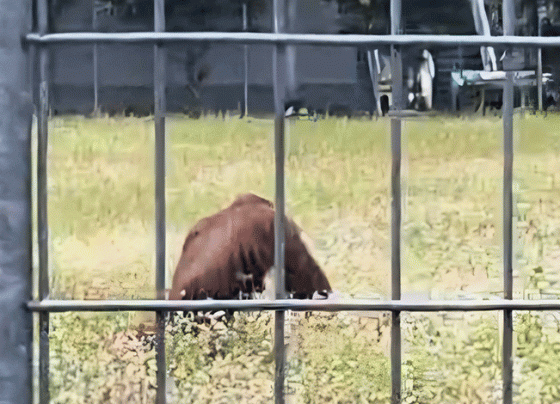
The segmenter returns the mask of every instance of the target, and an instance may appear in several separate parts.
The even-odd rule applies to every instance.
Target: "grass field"
[[[50,123],[49,168],[49,205],[51,297],[69,299],[154,298],[154,131],[152,119],[56,117]],[[502,296],[502,122],[497,118],[434,117],[403,122],[403,246],[402,265],[403,297],[415,299]],[[389,298],[390,258],[390,171],[389,120],[329,119],[316,121],[289,120],[286,164],[287,210],[314,240],[314,254],[334,287],[344,296]],[[208,118],[194,120],[172,115],[167,121],[167,272],[170,280],[186,232],[197,220],[227,205],[238,194],[251,191],[273,200],[274,188],[272,122],[264,119]],[[52,375],[51,388],[52,402],[149,402],[154,398],[155,372],[153,334],[137,327],[147,319],[133,313],[97,314],[70,313],[53,315],[51,338]],[[387,316],[339,313],[293,318],[288,373],[292,402],[317,403],[389,402],[390,393]],[[499,314],[404,315],[404,402],[496,402],[501,396]],[[168,326],[170,384],[169,393],[173,402],[271,402],[272,395],[271,316],[238,314],[232,327],[198,324],[186,318]],[[560,116],[515,116],[514,194],[515,292],[522,297],[557,297],[560,266]],[[516,403],[558,403],[560,397],[556,381],[560,375],[557,324],[538,315],[519,315],[516,320]]]

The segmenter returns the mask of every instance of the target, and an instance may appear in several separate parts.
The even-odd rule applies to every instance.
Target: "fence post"
[[[285,284],[285,219],[284,215],[285,207],[285,175],[284,171],[285,157],[285,122],[284,118],[285,86],[285,46],[277,44],[273,47],[272,74],[275,116],[274,121],[275,178],[275,206],[274,229],[274,263],[275,299],[282,299],[286,297]],[[285,343],[284,339],[285,329],[285,311],[275,311],[274,351],[275,359],[274,404],[285,404],[284,390],[285,370]],[[284,31],[285,25],[285,0],[273,0],[273,33],[280,33]]]
[[[161,300],[165,299],[166,243],[166,213],[165,190],[165,146],[166,80],[166,64],[167,52],[162,43],[156,43],[154,47],[154,110],[155,132],[155,200],[156,240],[156,280],[157,298]],[[157,385],[156,404],[166,404],[166,377],[167,373],[165,351],[165,322],[167,315],[164,311],[156,311],[156,339]],[[165,0],[154,0],[154,32],[165,32]]]
[[[249,45],[243,45],[244,51],[244,95],[243,110],[240,112],[243,117],[248,117],[248,80],[249,58]],[[243,23],[243,32],[248,32],[248,12],[247,1],[244,1],[242,5]]]
[[[513,295],[513,270],[512,233],[513,199],[512,189],[513,167],[513,124],[514,92],[513,71],[507,71],[503,92],[503,140],[504,150],[503,203],[503,245],[504,257],[503,261],[504,299],[512,300]],[[506,309],[504,315],[502,352],[503,404],[511,404],[513,400],[513,311]],[[516,21],[514,4],[513,0],[504,0],[503,5],[504,36],[514,35]],[[513,48],[509,47],[504,63],[508,57],[513,58],[512,52]]]
[[[391,251],[391,299],[396,300],[401,300],[401,166],[401,132],[402,126],[400,117],[391,118],[391,139],[392,161],[391,184],[391,240],[392,244]],[[391,404],[400,404],[402,399],[401,382],[401,312],[396,310],[392,312],[391,335],[391,381],[392,387]],[[398,112],[402,107],[403,94],[402,87],[402,58],[400,46],[391,45],[392,109]],[[401,34],[401,0],[391,0],[391,35]]]
[[[37,162],[37,216],[39,269],[39,301],[48,298],[50,291],[48,242],[49,242],[47,205],[48,201],[47,192],[47,156],[48,134],[49,104],[49,68],[50,58],[47,44],[41,44],[39,51],[40,78],[38,119]],[[50,351],[49,344],[50,316],[48,312],[41,312],[39,318],[39,404],[48,404],[50,400],[49,381]],[[37,10],[38,30],[41,35],[48,34],[49,30],[49,17],[48,0],[37,0]]]
[[[93,43],[93,82],[94,98],[94,102],[93,115],[97,116],[99,112],[99,64],[98,59],[99,47],[97,43]],[[98,25],[98,11],[97,2],[93,0],[92,5],[93,14],[92,12],[92,28],[93,32],[98,32],[99,28]]]
[[[542,53],[542,47],[537,48],[537,107],[539,111],[543,111],[543,76]],[[542,20],[546,17],[547,13],[546,8],[546,0],[537,0],[537,10],[538,32],[538,36],[542,36]]]
[[[32,314],[26,308],[27,301],[31,299],[31,222],[30,127],[32,111],[32,100],[27,87],[28,76],[26,51],[22,46],[22,38],[28,29],[31,12],[31,1],[20,1],[0,0],[0,82],[0,346],[0,403],[29,404],[32,399],[32,352],[31,348],[32,334]]]
[[[513,165],[513,105],[514,99],[513,72],[506,72],[506,81],[504,85],[503,96],[504,162],[503,193],[503,231],[504,271],[503,275],[504,281],[504,298],[511,301],[513,294],[513,251],[512,247],[513,227],[512,221],[513,211],[513,195],[512,191]],[[504,314],[502,353],[503,357],[502,369],[503,375],[503,404],[512,404],[513,394],[512,388],[513,380],[513,311],[510,309],[505,309]]]

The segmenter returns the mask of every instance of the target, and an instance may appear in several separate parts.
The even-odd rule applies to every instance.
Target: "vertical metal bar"
[[[31,218],[31,240],[30,253],[31,260],[30,267],[31,271],[30,275],[31,283],[31,296],[33,300],[38,300],[39,291],[38,272],[38,251],[36,246],[38,246],[37,207],[37,166],[38,168],[37,155],[38,146],[37,132],[31,129],[29,151],[30,149],[30,177],[29,184],[30,188],[31,208],[30,214]],[[38,342],[40,339],[40,315],[33,313],[32,316],[31,368],[32,366],[31,376],[32,380],[31,385],[31,399],[28,404],[39,404],[39,347]],[[37,116],[39,111],[34,108],[39,105],[39,99],[38,90],[40,86],[39,76],[37,70],[40,48],[37,44],[32,44],[29,49],[28,56],[29,76],[28,80],[29,92],[31,96],[33,110]],[[29,31],[38,31],[37,20],[37,2],[33,2],[31,14],[31,25]],[[37,117],[35,117],[35,123],[37,123]],[[31,123],[33,127],[33,120]]]
[[[392,161],[391,184],[392,199],[391,244],[391,296],[393,300],[400,300],[401,296],[401,179],[401,120],[394,117],[391,121],[391,143]],[[392,387],[391,398],[392,404],[400,404],[402,395],[401,386],[401,332],[400,311],[393,311],[391,329],[391,383]],[[402,106],[403,93],[402,72],[402,60],[400,48],[391,45],[392,71],[392,88],[393,110],[400,110]],[[391,0],[391,34],[395,35],[400,33],[401,9],[401,0]]]
[[[543,77],[542,54],[542,48],[538,48],[537,51],[537,100],[538,110],[541,111],[543,110]],[[542,36],[542,19],[546,17],[546,0],[537,0],[537,10],[538,32],[538,36]]]
[[[296,45],[291,44],[286,46],[286,53],[285,66],[286,70],[285,79],[285,85],[287,93],[286,99],[293,99],[296,97],[297,85],[296,62]],[[292,33],[297,31],[297,28],[295,24],[297,16],[297,10],[298,4],[297,0],[285,0],[285,29],[281,32],[288,32]]]
[[[98,114],[99,107],[98,94],[99,83],[98,76],[98,44],[94,44],[93,47],[93,78],[94,84],[93,82],[94,90],[94,115]]]
[[[512,222],[513,196],[512,192],[513,142],[513,72],[507,72],[503,95],[504,161],[503,198],[503,239],[504,261],[504,299],[512,299],[513,281],[513,273],[512,262],[513,258],[512,247]],[[513,373],[512,350],[513,325],[512,320],[512,310],[504,310],[503,349],[503,396],[504,404],[512,404],[512,381]]]
[[[243,116],[246,117],[248,116],[248,61],[249,47],[246,43],[244,46],[244,105]],[[248,31],[248,17],[247,2],[244,2],[242,6],[243,18],[243,31],[246,32]]]
[[[538,48],[537,51],[537,106],[539,111],[543,111],[543,77],[542,54],[542,48]]]
[[[503,19],[504,35],[515,35],[516,22],[515,5],[514,0],[503,0],[502,5],[502,15]]]
[[[400,34],[401,26],[402,8],[401,4],[401,0],[390,0],[390,8],[391,30],[391,34],[396,35]]]
[[[47,156],[48,134],[49,104],[49,54],[46,44],[40,47],[40,85],[39,100],[37,168],[37,195],[38,232],[39,278],[39,300],[47,299],[49,295],[49,281],[48,242],[49,238],[47,205],[48,201],[47,194]],[[44,404],[50,402],[49,381],[49,312],[39,313],[39,403]],[[38,28],[41,34],[48,34],[48,5],[47,0],[39,0],[37,4]]]
[[[279,168],[284,156],[284,125],[283,118],[275,117],[275,148],[276,170],[276,189],[275,204],[276,208],[275,217],[275,255],[274,259],[275,271],[275,283],[276,299],[281,299],[285,298],[285,272],[284,268],[285,248],[285,226],[283,214],[284,209],[284,192],[283,179],[284,175],[283,168]],[[285,366],[285,346],[284,342],[285,326],[285,311],[275,311],[275,339],[274,343],[275,359],[275,404],[281,404],[285,403],[284,392]]]
[[[401,296],[401,262],[400,258],[401,244],[401,164],[401,121],[398,119],[391,119],[391,139],[392,161],[391,186],[392,192],[392,211],[391,234],[392,247],[391,274],[391,285],[392,287],[391,296],[393,300],[400,300]],[[401,402],[401,342],[400,311],[393,311],[392,316],[391,339],[391,369],[392,391],[392,404],[397,404]]]
[[[94,115],[97,115],[99,106],[98,97],[99,84],[98,75],[98,45],[96,42],[93,46],[93,76],[94,98]],[[94,32],[98,32],[98,10],[96,6],[96,0],[93,1],[93,6],[92,27]]]
[[[162,44],[154,44],[154,110],[155,132],[155,195],[156,245],[156,279],[157,299],[165,300],[165,280],[166,225],[165,180],[165,144],[166,80],[165,74],[166,68],[166,51]],[[166,404],[166,369],[165,346],[165,326],[166,312],[156,311],[156,340],[157,385],[156,404]],[[165,32],[165,0],[154,0],[154,32]]]
[[[32,394],[32,315],[25,307],[31,296],[31,220],[30,129],[32,106],[27,86],[26,51],[22,48],[21,35],[28,32],[28,19],[32,3],[28,1],[0,1],[0,15],[9,16],[2,19],[2,25],[0,45],[0,153],[2,163],[0,169],[0,237],[0,268],[0,376],[0,403],[26,404],[31,402]]]
[[[275,206],[274,229],[275,233],[274,256],[274,265],[275,295],[276,299],[284,299],[286,294],[285,287],[285,184],[284,161],[285,159],[284,140],[285,131],[284,108],[285,89],[283,79],[283,70],[285,58],[285,45],[275,45],[273,49],[273,58],[272,62],[273,70],[272,78],[273,82],[274,104],[275,115],[274,122],[275,174]],[[285,344],[284,340],[285,326],[285,311],[275,311],[275,339],[274,343],[275,359],[275,375],[274,386],[275,404],[285,404],[284,390],[285,370]],[[274,33],[283,32],[284,24],[284,7],[283,0],[273,0],[273,21]]]
[[[513,283],[513,268],[512,229],[513,196],[512,192],[513,168],[513,107],[514,97],[513,72],[506,72],[506,79],[503,92],[503,121],[504,143],[504,167],[503,190],[503,239],[504,261],[504,299],[512,299]],[[504,310],[502,358],[503,386],[503,404],[512,404],[513,365],[512,355],[513,337],[513,325],[512,310]],[[515,10],[513,0],[504,0],[502,4],[503,8],[504,32],[505,36],[515,35]],[[507,51],[511,56],[511,48]]]

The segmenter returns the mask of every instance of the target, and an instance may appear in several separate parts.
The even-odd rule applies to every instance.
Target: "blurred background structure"
[[[554,50],[543,49],[541,59],[538,49],[524,49],[503,60],[504,49],[464,46],[449,48],[408,48],[403,54],[405,93],[404,105],[409,109],[442,111],[460,109],[499,108],[501,104],[501,86],[506,70],[520,70],[515,97],[516,106],[551,107],[558,102],[557,84],[560,78],[560,64]],[[271,47],[202,43],[187,46],[177,45],[168,47],[167,74],[168,111],[233,110],[263,113],[272,105]],[[51,108],[58,113],[124,112],[144,115],[153,110],[152,46],[101,45],[63,46],[53,47],[51,67]],[[386,95],[392,104],[389,49],[379,48],[288,46],[287,63],[288,103],[299,109],[344,113],[348,111],[381,112],[378,99]],[[326,34],[389,34],[389,0],[289,0],[285,12],[287,32]],[[453,1],[402,1],[402,34],[503,35],[502,0],[461,0]],[[166,30],[172,32],[205,31],[248,32],[271,32],[272,0],[204,1],[168,0],[166,4]],[[76,32],[81,31],[120,32],[149,31],[153,30],[153,5],[151,0],[99,0],[92,2],[88,0],[53,0],[50,15],[51,32]],[[560,2],[555,0],[516,0],[515,5],[515,34],[527,36],[555,36],[560,34]],[[542,94],[535,84],[540,81],[543,85]]]

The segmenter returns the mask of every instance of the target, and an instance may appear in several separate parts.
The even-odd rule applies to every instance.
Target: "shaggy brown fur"
[[[174,275],[169,300],[192,300],[204,298],[224,299],[237,298],[240,294],[249,295],[254,292],[261,292],[264,288],[264,277],[274,264],[274,208],[271,202],[252,194],[246,194],[239,197],[227,208],[198,222],[186,237],[181,256]],[[287,292],[298,298],[311,297],[314,292],[330,292],[331,288],[328,280],[303,243],[300,236],[301,231],[293,221],[286,219],[285,253],[286,285]]]

